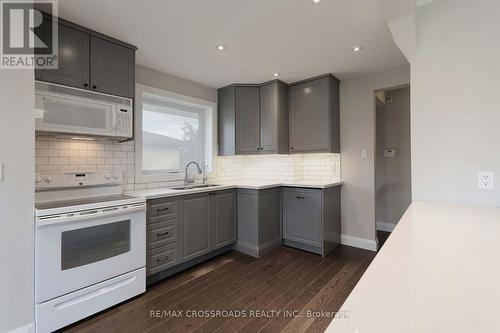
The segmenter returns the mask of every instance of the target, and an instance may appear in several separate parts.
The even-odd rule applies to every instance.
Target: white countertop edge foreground
[[[312,188],[323,189],[342,185],[344,182],[310,182],[306,181],[288,182],[257,182],[245,181],[230,183],[221,183],[216,181],[212,183],[221,185],[211,187],[191,189],[181,190],[174,190],[169,187],[156,188],[130,191],[125,192],[125,194],[137,197],[145,197],[146,199],[150,199],[168,197],[216,191],[227,189],[245,189],[260,190],[278,187],[289,187]]]
[[[325,332],[334,333],[383,333],[451,332],[455,333],[486,332],[498,332],[500,325],[499,307],[500,291],[500,262],[498,258],[500,251],[500,208],[424,202],[414,202],[404,215],[391,235],[375,258],[341,308],[339,315],[348,314],[348,318],[335,318]]]

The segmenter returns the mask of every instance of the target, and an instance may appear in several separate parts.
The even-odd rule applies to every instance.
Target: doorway
[[[375,91],[376,107],[376,136],[375,159],[375,210],[377,230],[377,236],[380,249],[411,203],[411,147],[410,124],[410,86]]]

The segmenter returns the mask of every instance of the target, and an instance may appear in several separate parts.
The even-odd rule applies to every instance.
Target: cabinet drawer
[[[178,241],[178,220],[177,219],[173,220],[166,220],[158,223],[152,224],[147,225],[147,250],[154,248],[164,245],[170,244]]]
[[[152,275],[178,264],[178,244],[173,244],[164,246],[151,250],[147,251],[146,259],[147,265],[147,275]]]
[[[176,199],[165,200],[161,199],[162,200],[153,200],[149,203],[148,201],[148,218],[152,218],[154,217],[161,216],[164,218],[168,218],[173,219],[178,217],[178,200]],[[149,223],[154,223],[153,221]]]

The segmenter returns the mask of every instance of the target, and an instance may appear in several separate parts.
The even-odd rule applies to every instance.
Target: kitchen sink
[[[176,187],[170,188],[173,190],[187,190],[192,189],[207,188],[216,186],[220,186],[221,185],[213,184],[202,184],[198,185],[189,185]]]

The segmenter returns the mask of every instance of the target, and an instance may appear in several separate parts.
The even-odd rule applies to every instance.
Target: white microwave
[[[125,138],[133,138],[133,100],[131,99],[48,83],[36,81],[35,86],[35,130],[42,132],[48,132],[62,134],[69,134]]]

